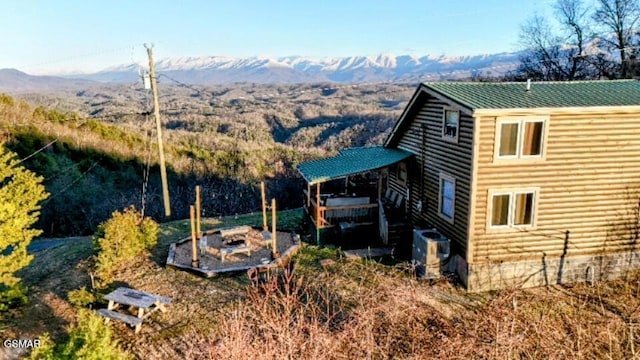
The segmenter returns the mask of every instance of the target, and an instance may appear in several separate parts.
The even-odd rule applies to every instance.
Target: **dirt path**
[[[71,242],[80,241],[90,241],[91,237],[89,236],[82,237],[78,237],[58,238],[50,238],[38,239],[31,242],[27,249],[31,253],[58,246]]]

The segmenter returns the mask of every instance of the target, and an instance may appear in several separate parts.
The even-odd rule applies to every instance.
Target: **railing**
[[[322,219],[330,224],[335,225],[341,222],[366,223],[373,223],[377,215],[378,204],[366,204],[364,205],[356,205],[334,206],[321,207],[320,210]]]
[[[374,223],[378,215],[378,204],[347,205],[337,206],[317,206],[315,199],[310,199],[310,205],[305,207],[305,208],[317,228],[322,228],[337,225],[341,222],[368,223]]]

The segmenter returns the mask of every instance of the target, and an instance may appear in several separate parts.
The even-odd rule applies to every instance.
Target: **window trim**
[[[517,117],[500,117],[496,118],[494,153],[494,162],[527,161],[546,160],[546,147],[548,136],[549,120],[549,116],[519,116]],[[523,155],[522,152],[523,151],[524,131],[526,123],[534,123],[538,122],[542,123],[541,144],[540,155]],[[517,130],[516,155],[500,155],[500,150],[502,131],[502,126],[505,124],[518,124]]]
[[[439,176],[438,199],[438,213],[439,217],[443,219],[452,224],[454,223],[455,216],[456,194],[456,178],[446,173],[440,172]],[[451,217],[448,216],[442,212],[442,202],[443,198],[442,194],[443,186],[443,179],[453,184],[452,212]]]
[[[528,230],[537,228],[538,207],[540,188],[536,187],[525,187],[523,188],[495,189],[490,189],[488,192],[487,201],[486,224],[487,230],[491,231],[508,230]],[[515,225],[515,210],[516,198],[518,194],[528,194],[533,193],[533,199],[531,217],[531,224]],[[493,197],[501,195],[509,195],[509,200],[507,221],[507,225],[492,225],[493,207]]]
[[[445,106],[442,112],[442,127],[441,138],[446,141],[453,143],[458,143],[461,125],[461,111],[453,107]],[[446,116],[447,112],[456,112],[458,115],[458,119],[456,132],[456,136],[449,136],[445,135],[446,123]]]
[[[400,185],[405,185],[407,184],[408,176],[408,167],[406,162],[403,161],[397,164],[396,173],[396,177]]]

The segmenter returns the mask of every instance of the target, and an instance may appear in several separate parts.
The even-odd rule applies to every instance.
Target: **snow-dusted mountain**
[[[497,76],[515,68],[518,62],[519,53],[501,53],[497,54],[452,57],[444,56],[436,56],[388,55],[314,58],[299,56],[292,56],[275,58],[261,56],[242,58],[218,56],[166,58],[157,62],[157,72],[182,82],[196,84],[215,84],[235,82],[264,83],[336,82],[341,83],[391,81],[423,81],[464,78],[473,75]],[[135,81],[139,75],[139,64],[126,64],[105,69],[97,73],[77,75],[74,77],[107,82]]]

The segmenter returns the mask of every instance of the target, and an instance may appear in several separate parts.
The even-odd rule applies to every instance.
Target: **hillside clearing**
[[[431,282],[414,279],[406,265],[387,266],[371,261],[346,261],[337,249],[306,246],[296,258],[293,273],[266,279],[263,285],[254,288],[245,274],[205,279],[189,273],[163,267],[169,242],[188,235],[187,220],[162,224],[160,242],[150,255],[123,269],[117,275],[117,286],[127,286],[173,298],[169,312],[154,314],[137,336],[122,324],[111,324],[123,347],[137,357],[147,359],[194,359],[221,358],[238,359],[307,358],[311,359],[392,358],[480,358],[493,359],[516,358],[633,358],[640,346],[634,325],[640,322],[640,275],[631,273],[626,279],[600,283],[592,287],[585,284],[479,294],[468,294],[447,281]],[[22,274],[31,288],[30,305],[9,315],[0,333],[3,338],[36,338],[46,331],[59,341],[65,337],[67,325],[75,321],[75,310],[68,302],[66,292],[92,284],[87,272],[92,249],[90,242],[79,241],[38,252],[34,261]],[[221,219],[204,219],[204,228],[240,224],[260,225],[260,218],[258,214]],[[300,210],[281,213],[278,218],[294,227],[299,222]],[[322,258],[335,260],[323,267],[318,263]]]

